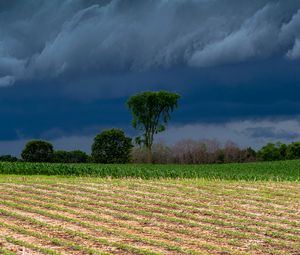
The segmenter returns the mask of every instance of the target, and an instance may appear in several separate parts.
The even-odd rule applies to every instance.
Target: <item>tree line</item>
[[[133,117],[132,126],[139,131],[140,135],[133,141],[131,137],[126,136],[123,130],[119,129],[113,129],[105,130],[95,137],[91,149],[91,155],[79,150],[70,151],[54,150],[53,145],[47,141],[35,140],[28,142],[23,150],[21,155],[22,161],[31,162],[75,163],[85,163],[89,162],[100,163],[170,163],[189,164],[212,163],[247,162],[263,160],[264,161],[294,159],[300,158],[300,142],[295,142],[287,145],[280,143],[270,143],[264,146],[257,152],[251,148],[241,149],[238,146],[231,142],[226,143],[223,147],[215,140],[202,140],[198,141],[190,140],[184,140],[179,142],[172,146],[168,146],[161,143],[155,145],[154,140],[155,134],[164,131],[173,111],[177,106],[180,95],[171,92],[163,91],[156,92],[146,92],[140,93],[129,98],[127,105]],[[8,161],[12,162],[19,161],[19,159],[10,155],[0,156],[0,161]]]
[[[154,144],[153,149],[153,163],[170,164],[199,164],[222,163],[242,163],[260,161],[270,161],[287,160],[300,159],[300,142],[293,142],[289,144],[279,143],[269,143],[265,145],[259,150],[255,150],[251,147],[245,148],[241,148],[234,143],[229,141],[222,146],[217,140],[195,140],[189,139],[187,140],[182,140],[170,146],[160,143]],[[139,163],[143,163],[147,162],[146,158],[146,154],[143,148],[139,147],[134,147],[132,154],[132,162]]]
[[[294,142],[289,144],[279,143],[268,143],[260,149],[256,151],[250,147],[242,149],[233,142],[227,142],[223,146],[216,140],[196,140],[189,139],[182,140],[172,145],[167,145],[163,143],[153,143],[152,150],[152,159],[151,163],[158,164],[200,164],[223,163],[242,163],[260,161],[270,161],[300,159],[300,142]],[[0,156],[0,162],[15,162],[19,161],[32,162],[67,163],[129,163],[148,163],[148,150],[144,147],[137,144],[133,145],[131,138],[125,135],[123,131],[119,129],[109,129],[102,132],[95,137],[92,147],[92,151],[90,155],[85,152],[78,150],[70,151],[54,150],[53,145],[46,141],[35,140],[27,143],[21,155],[21,159],[8,155]]]

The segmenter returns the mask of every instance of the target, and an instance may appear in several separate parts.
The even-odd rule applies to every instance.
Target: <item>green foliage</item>
[[[195,165],[165,165],[143,164],[139,165],[131,164],[68,164],[30,163],[23,162],[11,163],[0,163],[0,174],[39,175],[54,175],[77,176],[94,176],[101,177],[124,178],[128,177],[135,178],[149,179],[158,178],[199,178],[229,180],[244,180],[253,181],[257,180],[294,181],[300,181],[300,160],[294,160],[292,161],[281,161],[267,162],[223,164]]]
[[[89,157],[85,152],[78,150],[73,150],[75,151],[71,151],[69,152],[70,158],[70,163],[87,163],[89,158]]]
[[[268,144],[262,147],[261,150],[258,151],[258,158],[264,161],[272,161],[285,159],[285,145],[284,145],[280,143],[272,144],[274,143],[268,143]]]
[[[287,159],[299,159],[300,157],[300,142],[294,142],[290,144],[289,144],[286,149],[286,155]]]
[[[34,140],[27,143],[21,155],[23,160],[27,162],[50,162],[52,161],[53,153],[53,145],[48,142],[39,140]]]
[[[151,156],[151,149],[153,142],[154,135],[165,130],[167,123],[170,119],[171,112],[177,107],[177,103],[180,97],[178,94],[165,91],[160,91],[156,92],[144,92],[131,97],[127,102],[128,106],[132,113],[133,117],[132,123],[133,127],[141,131],[143,135],[136,139],[136,143],[145,145],[149,150]]]
[[[216,163],[224,163],[225,161],[225,155],[224,150],[218,150],[216,153]]]
[[[69,160],[69,153],[67,151],[61,150],[56,150],[58,151],[54,151],[53,155],[52,162],[57,163],[70,163],[68,162]]]
[[[109,130],[105,130],[101,133],[96,136],[93,143],[92,148],[92,161],[98,163],[128,163],[130,160],[130,156],[132,148],[132,143],[131,138],[127,137],[122,130],[118,129],[111,129]]]
[[[84,152],[79,150],[69,151],[57,150],[59,151],[54,151],[53,156],[52,162],[57,163],[87,163],[88,161],[88,155]]]
[[[288,158],[286,158],[287,149],[287,145],[282,143],[278,143],[280,156],[280,160],[284,160]]]
[[[0,156],[0,162],[17,162],[18,160],[19,159],[15,157],[10,155],[4,155]]]

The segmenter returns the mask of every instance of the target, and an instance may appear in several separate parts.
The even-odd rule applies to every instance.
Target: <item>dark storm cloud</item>
[[[69,135],[83,135],[96,134],[102,127],[120,127],[132,132],[130,128],[131,116],[125,104],[128,97],[132,94],[147,89],[165,89],[178,92],[182,95],[178,108],[173,114],[171,125],[179,125],[205,123],[221,125],[228,122],[246,120],[255,120],[260,121],[264,119],[280,120],[296,118],[300,115],[300,78],[298,74],[298,67],[284,63],[274,61],[270,62],[246,64],[232,67],[222,67],[204,72],[200,72],[192,70],[176,70],[168,72],[156,72],[131,76],[124,75],[103,79],[93,79],[89,82],[85,80],[73,83],[67,86],[62,83],[42,82],[30,83],[24,83],[8,88],[2,88],[0,95],[0,115],[3,121],[0,127],[0,140],[11,140],[21,138],[45,138],[49,139]],[[109,96],[111,86],[119,86],[118,90]],[[232,73],[239,73],[242,77],[235,77]],[[106,91],[102,89],[100,85],[106,85]],[[70,92],[75,95],[70,97]],[[225,80],[226,73],[228,76]],[[86,95],[81,98],[82,94]]]
[[[62,77],[87,76],[127,72],[137,72],[162,68],[166,69],[178,66],[192,66],[197,68],[242,62],[255,59],[265,59],[277,55],[293,60],[300,58],[300,11],[300,2],[292,0],[278,1],[257,0],[253,1],[239,0],[228,1],[220,0],[209,1],[205,0],[157,0],[151,1],[123,0],[99,1],[70,0],[66,1],[54,0],[35,0],[19,1],[15,0],[2,2],[0,8],[0,86],[11,86],[18,80],[31,79],[50,79]]]
[[[22,84],[22,86],[17,86],[12,89],[10,88],[3,89],[0,95],[0,115],[2,120],[4,120],[0,126],[0,140],[28,139],[33,137],[38,138],[51,139],[67,135],[77,134],[84,135],[92,133],[97,133],[100,129],[115,126],[123,127],[130,122],[130,116],[125,106],[126,98],[121,98],[105,99],[89,101],[77,101],[70,98],[65,98],[64,94],[56,93],[59,89],[59,85],[45,85],[40,88],[39,84],[31,85]]]
[[[0,2],[0,88],[0,154],[11,151],[17,155],[27,139],[38,138],[49,139],[63,149],[81,148],[87,150],[95,134],[105,127],[121,127],[132,136],[136,133],[130,127],[131,115],[124,104],[129,96],[140,91],[164,89],[180,93],[182,98],[170,124],[170,129],[162,135],[169,142],[184,138],[215,138],[223,142],[230,139],[244,146],[250,145],[257,148],[267,142],[279,139],[288,142],[298,138],[300,107],[300,1],[290,0],[146,0],[11,0]]]

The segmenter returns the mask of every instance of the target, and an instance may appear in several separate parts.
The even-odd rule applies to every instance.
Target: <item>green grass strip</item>
[[[237,228],[243,231],[266,234],[264,230],[261,230],[256,227],[249,227],[245,226],[246,222],[248,225],[249,221],[230,217],[223,214],[219,214],[213,213],[209,215],[216,217],[202,218],[198,218],[192,214],[173,211],[172,213],[176,216],[167,216],[173,219],[188,225],[193,226],[199,221],[216,225],[229,227],[233,228]],[[153,206],[146,205],[125,200],[123,201],[120,200],[116,201],[114,200],[115,203],[119,203],[120,205],[125,206],[120,209],[114,204],[109,203],[99,204],[102,206],[110,206],[108,207],[128,212],[131,212],[131,207],[137,208],[139,209],[136,213],[140,212],[144,215],[148,216],[152,214]],[[260,225],[266,228],[268,233],[271,233],[274,238],[276,235],[281,237],[281,238],[285,237],[292,240],[300,240],[300,238],[296,236],[288,235],[268,229],[271,228],[272,230],[272,225],[267,225],[262,223]],[[155,211],[154,215],[161,218],[161,214],[169,214],[170,210],[155,207]],[[93,203],[97,203],[93,200],[100,199],[96,196],[92,196],[85,194],[86,197],[90,197],[93,201]],[[101,197],[101,200],[111,201],[111,199]],[[92,218],[88,214],[84,216],[90,218]],[[83,208],[88,209],[88,207],[82,205]],[[284,228],[280,228],[279,231],[285,230]],[[221,219],[229,220],[229,222],[222,220]],[[93,220],[94,219],[98,220],[94,216]],[[82,200],[81,204],[85,202]],[[60,210],[59,207],[55,209]],[[236,224],[232,223],[233,220]],[[76,206],[80,208],[80,205]],[[273,228],[277,228],[274,225]],[[238,231],[235,232],[238,233]]]
[[[162,255],[158,252],[153,252],[147,249],[143,248],[139,248],[129,245],[118,242],[111,242],[103,238],[99,238],[83,233],[79,231],[75,231],[63,228],[55,228],[58,229],[74,236],[78,236],[85,239],[98,242],[105,245],[114,247],[133,252],[136,254],[147,255]],[[3,204],[17,208],[26,211],[34,212],[47,217],[51,218],[65,221],[70,222],[74,224],[93,229],[98,230],[102,228],[99,226],[94,226],[85,222],[81,221],[65,216],[51,213],[46,211],[30,208],[11,202],[3,201]],[[39,225],[49,227],[53,229],[54,226],[42,224],[39,222]],[[2,209],[0,209],[0,212],[4,214],[7,213]],[[106,230],[111,234],[113,231]],[[103,254],[110,254],[108,253],[100,253]],[[36,223],[39,221],[34,221]],[[73,246],[70,247],[74,248]]]
[[[88,254],[107,255],[113,255],[111,254],[106,252],[102,252],[98,250],[92,248],[88,248],[84,246],[79,245],[76,243],[71,242],[62,240],[58,238],[54,238],[47,236],[49,235],[41,234],[40,232],[36,232],[28,230],[22,227],[15,225],[8,224],[4,222],[0,221],[0,226],[10,229],[21,234],[27,235],[35,237],[39,239],[45,240],[57,245],[64,247],[71,248],[75,250],[81,251]]]
[[[7,255],[16,255],[18,254],[14,252],[7,249],[3,247],[0,247],[0,254]]]
[[[205,211],[200,212],[208,214],[211,216],[221,217],[220,216],[215,214],[217,213],[206,210],[211,207],[205,204],[210,202],[212,198],[212,194],[209,195],[210,199],[202,201],[203,197],[201,197],[201,201],[192,202],[188,200],[188,205],[184,204],[173,204],[177,201],[178,197],[174,198],[175,194],[171,199],[166,199],[165,196],[157,195],[151,195],[147,194],[147,198],[152,197],[145,202],[145,194],[141,194],[135,190],[128,196],[129,190],[124,191],[117,189],[121,194],[116,194],[113,192],[108,192],[101,190],[90,189],[76,186],[77,185],[72,185],[71,187],[76,190],[80,190],[82,192],[82,196],[95,200],[99,200],[99,194],[101,194],[101,200],[108,200],[102,197],[107,196],[109,200],[111,196],[112,197],[125,197],[125,200],[120,201],[123,203],[132,203],[131,200],[134,200],[135,202],[145,204],[145,203],[150,204],[158,205],[165,208],[169,210],[171,206],[172,211],[174,211],[173,207],[174,208],[186,211],[192,210],[194,212],[195,208],[205,208]],[[244,212],[240,210],[235,210],[234,205],[225,205],[230,208],[225,208],[222,206],[214,207],[214,211],[216,209],[221,211],[223,216],[227,218],[230,216],[224,214],[225,211],[228,214],[229,209],[231,214],[238,215],[249,218],[258,218],[254,213],[250,214],[246,211]],[[277,220],[269,217],[264,217],[260,219],[260,223],[266,226],[273,226],[271,225],[262,223],[268,221],[273,222]],[[74,195],[64,188],[59,187],[51,188],[49,189],[58,191],[67,194]],[[281,219],[279,220],[286,221],[282,223],[288,224],[294,226],[294,227],[298,225],[300,228],[300,223],[293,221],[283,220]],[[275,209],[269,213],[273,216],[276,212]],[[258,211],[265,213],[266,209],[262,208]],[[298,217],[294,213],[292,216],[293,219]],[[48,187],[43,185],[43,190]],[[222,198],[222,204],[224,204],[224,200]],[[88,193],[90,193],[97,195],[95,196]],[[134,197],[130,196],[134,193]],[[129,196],[130,200],[127,200]],[[220,200],[214,200],[215,202]],[[267,204],[270,206],[270,203]]]
[[[192,227],[200,225],[197,222],[179,218],[178,217],[174,217],[164,216],[160,214],[153,214],[150,212],[144,210],[140,211],[135,210],[134,213],[140,215],[152,216],[154,217],[171,219],[173,222],[191,225]],[[49,204],[44,204],[46,205],[42,205],[43,207],[60,211],[63,210],[72,214],[77,214],[77,212],[73,210],[68,209]],[[223,221],[218,220],[214,219],[207,219],[205,222],[207,223],[221,225],[219,226],[224,226],[224,225]],[[98,221],[103,219],[93,215],[79,213],[84,217],[86,217]],[[105,206],[108,206],[115,210],[119,210],[121,212],[119,213],[124,213],[124,208],[118,208],[120,207],[113,205],[115,204],[105,204]],[[244,237],[245,239],[245,232],[241,237],[242,232],[226,230],[226,232],[230,232],[232,233],[234,232],[236,237],[238,235],[239,238]],[[13,200],[25,203],[32,205],[37,205],[35,202],[26,200],[27,202],[14,198]],[[82,205],[82,200],[81,203],[77,203],[77,206],[73,203],[73,206],[80,207],[84,208],[87,206]],[[247,230],[248,232],[252,232],[241,224],[240,227],[243,230]],[[89,208],[92,210],[97,212],[101,212],[100,211],[91,207]],[[125,208],[127,212],[132,212],[132,209]],[[67,202],[62,203],[70,206],[72,205],[68,202]],[[234,225],[230,224],[227,226],[234,227],[239,227]],[[257,233],[257,228],[254,229],[254,228],[250,230],[256,230],[253,232]],[[275,236],[275,232],[273,232],[273,236]],[[287,237],[291,238],[291,235]],[[70,199],[70,197],[67,198]],[[41,206],[41,204],[38,205]]]
[[[122,236],[137,241],[156,246],[165,248],[172,251],[176,251],[187,254],[203,254],[196,251],[188,249],[181,248],[180,246],[170,244],[166,242],[151,239],[140,236],[119,231],[109,228],[102,226],[95,226],[86,222],[81,221],[76,219],[61,215],[47,212],[47,211],[30,208],[21,206],[18,204],[12,203],[5,201],[4,204],[9,205],[9,204],[21,209],[41,214],[48,217],[65,221],[75,224],[98,231],[100,230],[105,233],[109,234],[113,234],[118,236]],[[134,251],[140,254],[144,254],[145,249],[135,248],[132,246],[126,245],[125,247],[123,244],[119,247],[120,243],[115,242],[111,243],[105,240],[105,244],[109,244],[118,248],[122,248],[126,247],[126,250]],[[76,214],[96,220],[101,221],[100,217],[94,216],[96,217],[90,217],[93,215],[77,213],[76,211],[72,210],[67,210],[65,211],[74,214]],[[63,208],[55,206],[48,205],[47,208],[55,209],[62,212]],[[97,241],[102,240],[103,243],[105,239],[97,239]],[[16,199],[14,199],[20,202],[25,202]],[[36,205],[38,204],[30,203],[32,205]],[[41,206],[43,205],[38,205]]]
[[[217,194],[217,198],[215,195],[215,191],[207,193],[201,195],[201,201],[199,201],[199,191],[188,190],[184,192],[183,196],[177,192],[171,192],[169,189],[167,192],[160,188],[161,189],[157,189],[147,190],[144,194],[136,190],[131,192],[135,196],[139,196],[141,200],[136,202],[139,202],[144,199],[145,195],[150,198],[155,200],[154,203],[159,203],[163,206],[164,201],[171,202],[177,202],[181,204],[176,206],[190,206],[199,208],[209,208],[209,206],[205,203],[209,203],[213,198],[215,202],[224,203],[224,194]],[[283,210],[282,208],[274,207],[270,201],[264,201],[266,205],[264,208],[258,208],[263,212],[268,212],[272,215],[277,214],[281,216],[281,212],[277,212],[280,210],[286,214],[288,214],[286,211],[286,205]],[[87,194],[87,192],[97,195],[101,194],[101,195],[110,197],[111,196],[118,196],[118,194],[105,194],[106,192],[101,190],[101,186],[99,190],[93,190],[85,188],[75,185],[66,185],[68,186],[74,188],[72,189],[83,191],[80,195],[84,193]],[[46,188],[54,191],[58,191],[67,194],[75,195],[65,188],[60,187],[65,185],[60,183],[59,186],[52,187],[41,185],[35,185],[35,187],[42,187],[42,190]],[[240,194],[238,196],[232,197],[232,196],[227,199],[232,199],[250,204],[251,202],[248,197],[246,198]],[[114,186],[114,190],[121,192],[123,196],[127,197],[127,192],[130,193],[128,190],[125,193],[122,189],[118,189]],[[197,199],[193,202],[185,199],[186,194],[189,194],[189,198]],[[297,215],[293,214],[292,217],[297,219]],[[87,198],[93,198],[88,193]],[[257,201],[254,202],[253,205],[257,205]],[[275,209],[271,211],[267,209],[271,208]],[[92,199],[99,199],[98,196]],[[203,197],[207,194],[207,198]],[[194,193],[197,197],[193,196]],[[101,198],[102,200],[106,199]],[[203,192],[203,190],[200,191]],[[75,193],[78,194],[78,192]],[[164,196],[161,195],[164,194]]]
[[[27,221],[38,226],[46,227],[53,230],[63,231],[64,232],[74,236],[79,236],[83,238],[85,238],[89,240],[96,240],[96,242],[98,238],[92,237],[88,235],[81,232],[72,230],[58,226],[54,226],[28,216],[24,216],[20,214],[13,212],[8,211],[0,208],[0,213],[9,217],[12,217],[23,221]],[[220,247],[216,245],[211,245],[207,243],[201,248],[205,248],[210,250],[219,251],[226,251],[232,254],[244,255],[248,255],[248,253],[235,251],[231,249],[224,247]],[[199,252],[195,252],[197,253],[189,253],[192,254],[201,254],[206,255],[210,253]]]
[[[97,227],[81,221],[75,219],[60,215],[47,212],[42,210],[21,206],[15,203],[7,202],[4,203],[8,205],[14,206],[17,208],[33,212],[38,213],[45,216],[54,218],[67,221],[76,224],[76,223],[82,226],[94,229],[101,228],[101,229],[104,227],[97,226]],[[237,232],[232,230],[212,228],[208,227],[207,230],[214,231],[218,231],[223,234],[228,235],[229,235],[240,238],[251,239],[253,238],[253,233],[245,234],[247,233]],[[269,244],[271,242],[273,246],[275,243],[281,245],[285,247],[292,247],[295,245],[282,242],[280,240],[272,242],[268,239]],[[37,204],[29,202],[30,201],[24,201],[20,200],[21,203],[27,203],[30,205],[37,205]],[[106,231],[108,231],[115,234],[121,234],[111,230],[107,229],[106,230]],[[272,236],[272,238],[278,238],[278,236]],[[176,220],[171,217],[172,221],[176,221]],[[263,235],[261,238],[268,240],[267,239],[268,238],[263,238]],[[88,215],[83,216],[88,218]],[[180,219],[177,219],[178,222],[180,222]],[[58,211],[61,208],[57,208]],[[70,213],[76,213],[74,211]],[[96,219],[98,217],[95,217],[95,221]],[[103,231],[105,231],[105,230],[104,228]],[[47,205],[46,208],[48,207],[49,208]],[[43,205],[38,205],[41,206]]]
[[[273,237],[273,238],[276,237],[283,239],[281,238],[286,238],[292,240],[300,240],[297,236],[293,236],[270,230],[262,231],[260,229],[261,234]],[[238,227],[242,230],[248,230],[248,232],[254,232],[256,233],[257,228],[253,229],[248,229],[243,225],[231,225],[233,224],[229,225],[233,227]],[[217,221],[214,219],[209,219],[205,221],[212,224],[221,224],[221,226],[224,225],[223,222],[219,221]],[[86,215],[82,215],[82,216],[96,220],[100,221],[98,217],[91,217],[91,215],[85,214]],[[160,245],[168,249],[177,249],[178,251],[178,248],[170,246],[171,245],[165,246],[167,245]],[[61,210],[61,208],[54,208],[53,206],[53,209],[57,210]],[[74,211],[69,211],[69,212],[74,214]],[[80,204],[76,206],[79,207],[81,206]],[[86,206],[82,206],[84,208],[86,208]],[[149,243],[149,240],[145,241]],[[244,223],[242,222],[240,221],[240,223]],[[283,230],[281,229],[280,229],[281,231]]]
[[[215,238],[211,236],[208,238],[202,234],[195,235],[197,234],[194,232],[189,232],[185,229],[173,227],[168,227],[163,225],[155,224],[165,230],[169,232],[174,232],[177,234],[183,234],[190,238],[191,236],[203,239],[208,239],[205,243],[194,242],[191,240],[187,240],[183,241],[202,248],[207,248],[207,246],[214,247],[215,250],[224,250],[225,248],[221,249],[219,246],[215,246],[206,242],[213,240],[219,242],[220,240],[219,238]],[[178,237],[163,233],[149,230],[145,228],[140,227],[136,227],[125,223],[117,222],[116,225],[122,227],[141,232],[141,234],[145,233],[153,235],[159,237],[177,242],[181,241]],[[45,208],[61,211],[67,212],[72,214],[76,214],[84,218],[86,218],[100,222],[104,222],[107,224],[112,224],[111,220],[93,215],[80,213],[76,213],[75,211],[68,208],[60,207],[53,205],[53,200],[51,204],[47,204]],[[119,232],[111,229],[105,228],[101,225],[101,230],[110,234],[112,233],[116,235],[119,235],[131,238],[150,244],[155,244],[151,239],[147,238],[147,239],[139,237],[138,239],[134,236]],[[79,208],[83,208],[88,209],[96,213],[102,212],[98,209],[97,209],[92,206],[87,207],[80,203],[71,203],[64,201],[56,201],[55,204],[61,204],[65,206]],[[112,212],[108,215],[114,216],[112,217],[123,219],[124,217],[131,220],[137,221],[144,224],[146,222],[123,212],[117,212]],[[179,251],[190,254],[194,254],[195,252],[189,249],[180,248],[177,246],[166,243],[156,243],[167,249],[172,250]],[[234,250],[229,249],[231,254],[244,254],[232,251]],[[36,203],[32,204],[30,205],[41,206],[41,204],[37,205]],[[32,195],[31,198],[35,198]],[[25,201],[29,202],[28,200]],[[49,202],[49,200],[46,201]]]
[[[24,247],[35,251],[40,252],[44,254],[53,255],[63,255],[63,253],[61,253],[52,249],[46,248],[45,248],[20,240],[14,238],[9,236],[6,236],[5,238],[7,242]]]
[[[99,190],[99,191],[88,189],[89,188],[75,187],[82,192],[82,196],[90,198],[93,201],[99,199],[99,194],[101,194],[101,200],[110,201],[112,200],[111,197],[118,199],[119,198],[116,202],[126,206],[130,205],[134,207],[150,209],[154,206],[156,211],[160,211],[162,213],[166,213],[170,211],[170,207],[175,205],[172,203],[167,203],[162,201],[152,200],[148,200],[148,198],[146,202],[144,197],[137,198],[135,197],[130,197],[131,200],[126,199],[128,198],[127,193],[125,199],[121,199],[124,197],[124,194],[117,194],[113,192],[112,193]],[[244,223],[254,223],[253,221],[249,221],[246,219],[240,219],[231,215],[241,215],[244,217],[255,219],[258,218],[254,215],[249,214],[245,213],[243,214],[238,210],[230,209],[231,214],[228,213],[228,208],[218,207],[214,207],[214,209],[219,209],[222,213],[217,213],[213,211],[205,209],[206,210],[201,210],[201,214],[212,217],[216,219],[223,219],[230,220],[230,222]],[[180,210],[180,212],[177,211],[172,208],[172,212],[175,216],[187,218],[197,221],[201,219],[190,213],[195,213],[195,208],[209,208],[200,202],[195,204],[195,206],[191,208],[184,205],[177,205]],[[262,227],[274,229],[285,232],[288,231],[292,232],[296,232],[296,234],[300,234],[300,230],[298,231],[294,231],[285,227],[280,227],[273,224],[269,224],[263,223],[269,220],[265,218],[261,218],[259,222],[257,220],[254,225],[259,225]],[[210,219],[204,219],[204,222],[210,222],[215,223],[217,222],[209,218]],[[61,193],[66,193],[69,191],[62,188]],[[186,213],[181,212],[183,208]],[[103,196],[107,196],[109,198],[103,198]],[[220,224],[224,224],[223,222],[219,221]],[[91,192],[94,195],[90,195]],[[295,222],[296,226],[298,224]],[[156,205],[159,204],[159,207]],[[160,208],[163,207],[164,209]],[[134,202],[131,201],[134,200]]]

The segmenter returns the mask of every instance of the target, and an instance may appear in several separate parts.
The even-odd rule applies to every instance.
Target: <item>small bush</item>
[[[84,152],[79,150],[73,150],[75,151],[71,151],[69,152],[70,158],[70,163],[87,163],[88,161],[89,156]]]
[[[70,163],[68,162],[69,160],[69,155],[67,151],[61,150],[56,150],[58,151],[54,151],[53,155],[52,162],[57,163]]]
[[[53,158],[52,162],[57,163],[87,163],[88,161],[88,155],[84,152],[79,150],[69,151],[57,150],[59,151],[54,151]]]
[[[23,160],[27,162],[51,162],[53,157],[53,146],[51,143],[44,141],[38,140],[34,140],[27,143],[21,155]]]
[[[17,162],[18,160],[19,159],[15,157],[10,155],[4,155],[0,156],[0,162]]]
[[[278,144],[269,143],[268,144],[262,147],[258,152],[258,156],[260,160],[267,161],[272,161],[284,159],[281,154],[280,148],[281,144],[277,143]]]
[[[172,153],[171,148],[167,146],[162,143],[156,143],[158,144],[153,144],[152,149],[152,163],[155,164],[164,164],[173,163],[172,157]],[[148,163],[148,153],[147,149],[143,146],[136,146],[132,151],[131,158],[132,156],[132,162],[135,163]]]
[[[257,154],[255,150],[254,150],[250,147],[249,147],[246,149],[241,150],[241,159],[240,157],[241,161],[239,162],[252,162],[256,161]]]
[[[289,144],[286,149],[286,155],[287,159],[299,159],[300,157],[300,142],[294,142],[290,144]]]

